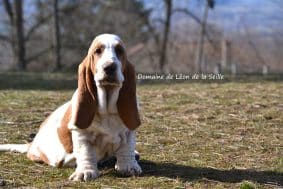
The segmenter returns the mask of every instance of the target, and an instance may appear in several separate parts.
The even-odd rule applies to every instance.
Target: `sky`
[[[232,32],[243,32],[244,28],[248,28],[259,33],[268,35],[277,30],[283,33],[283,0],[216,0],[215,8],[209,12],[209,22],[217,26],[228,35]],[[180,7],[189,9],[192,12],[199,17],[201,17],[203,10],[203,0],[173,0],[175,8]],[[158,8],[162,8],[161,0],[144,0],[147,7],[156,9],[153,14],[153,18],[154,17],[162,16],[162,11],[158,10]],[[183,15],[173,17],[173,22],[180,22],[184,19],[188,19]]]
[[[282,30],[283,26],[283,3],[281,3],[282,7],[280,7],[272,0],[216,0],[217,2],[214,10],[210,12],[211,17],[210,20],[211,22],[215,22],[223,25],[225,31],[230,31],[230,29],[241,29],[244,23],[248,28],[267,34],[277,28]]]

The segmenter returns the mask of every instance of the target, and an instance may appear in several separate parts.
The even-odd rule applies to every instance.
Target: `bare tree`
[[[202,39],[203,41],[205,36],[206,37],[209,43],[213,48],[213,49],[218,50],[219,48],[216,44],[212,39],[208,32],[209,31],[204,28],[209,27],[206,23],[206,19],[205,18],[205,23],[193,13],[189,10],[187,8],[175,7],[174,6],[174,0],[163,0],[164,5],[165,9],[165,18],[155,19],[153,21],[160,23],[163,25],[163,29],[161,33],[157,31],[158,27],[154,26],[150,21],[146,23],[148,28],[150,32],[153,37],[157,50],[158,65],[159,71],[163,72],[165,71],[164,69],[167,63],[166,62],[167,52],[168,50],[167,45],[169,41],[170,35],[171,20],[172,16],[176,13],[182,13],[192,19],[197,23],[203,28],[202,33]],[[213,8],[214,6],[214,0],[206,0],[209,8]],[[209,29],[213,31],[214,29],[210,27]],[[201,26],[205,25],[205,27]]]
[[[56,66],[55,70],[60,70],[62,66],[61,63],[61,56],[60,51],[61,47],[60,32],[59,23],[58,6],[58,0],[53,0],[53,8],[54,26],[54,53]]]
[[[51,49],[49,47],[43,50],[39,49],[37,53],[31,54],[26,55],[26,48],[28,48],[28,44],[32,37],[41,26],[45,24],[50,18],[52,14],[36,19],[32,25],[24,27],[24,16],[23,7],[24,1],[20,0],[3,0],[4,9],[8,17],[8,22],[5,26],[9,31],[5,34],[0,34],[0,40],[6,42],[11,45],[12,52],[13,56],[13,61],[16,66],[17,70],[26,70],[29,63],[34,60],[41,56]],[[41,0],[36,3],[41,3]]]
[[[196,72],[202,72],[203,53],[204,39],[206,32],[206,27],[208,15],[208,12],[210,8],[214,8],[214,0],[206,0],[206,3],[204,12],[201,23],[201,28],[200,37],[198,41],[198,45],[196,53],[195,64],[195,68]]]
[[[8,0],[4,0],[4,4],[7,15],[8,13],[9,20],[11,27],[11,33],[10,40],[12,47],[14,56],[17,57],[15,61],[18,69],[21,70],[25,70],[26,68],[25,46],[24,30],[23,21],[23,4],[22,6],[23,1],[19,0],[14,0],[12,5],[12,2]]]
[[[159,68],[161,72],[164,72],[164,67],[166,63],[166,61],[167,47],[170,30],[171,22],[172,13],[173,1],[171,0],[164,0],[164,2],[166,9],[166,15],[164,25],[163,36],[160,53],[159,58]]]
[[[17,63],[18,67],[20,70],[24,70],[26,69],[25,50],[24,30],[23,21],[23,10],[22,1],[20,0],[14,0],[15,5],[16,19],[16,36],[17,43],[16,41],[17,46],[16,50],[17,58]]]

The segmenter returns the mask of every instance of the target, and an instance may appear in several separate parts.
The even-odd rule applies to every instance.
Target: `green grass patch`
[[[255,184],[254,184],[250,182],[245,181],[245,182],[242,183],[240,187],[240,189],[256,189],[256,188]]]

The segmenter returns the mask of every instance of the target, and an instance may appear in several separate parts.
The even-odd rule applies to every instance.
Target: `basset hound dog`
[[[99,171],[97,167],[98,162],[112,156],[116,157],[115,169],[122,174],[131,175],[139,175],[142,171],[135,157],[135,129],[141,124],[137,105],[136,92],[135,71],[133,65],[128,61],[124,45],[122,41],[117,35],[109,34],[101,34],[94,39],[88,51],[87,55],[79,66],[78,73],[78,88],[74,93],[71,100],[58,108],[41,124],[40,128],[33,141],[28,144],[6,144],[0,145],[0,151],[14,151],[23,153],[27,153],[27,157],[33,161],[38,162],[42,162],[55,167],[76,167],[75,171],[68,179],[78,181],[87,181],[95,179],[99,176]]]

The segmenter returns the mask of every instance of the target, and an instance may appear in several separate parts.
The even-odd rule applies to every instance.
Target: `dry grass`
[[[138,93],[141,101],[143,125],[138,129],[137,148],[141,154],[141,165],[144,171],[143,176],[124,178],[116,174],[111,165],[101,168],[103,175],[94,182],[84,183],[74,183],[67,180],[73,169],[58,169],[31,162],[24,155],[9,153],[0,153],[0,178],[5,180],[7,188],[28,186],[38,188],[123,188],[241,188],[246,187],[269,188],[275,188],[279,185],[283,186],[283,82],[275,81],[252,82],[200,83],[166,84],[144,85],[138,87]],[[12,84],[3,84],[5,77],[0,77],[0,128],[0,143],[24,143],[29,134],[36,132],[39,124],[45,117],[59,105],[70,98],[73,91],[71,84],[62,89],[61,77],[66,75],[56,75],[57,79],[51,81],[52,76],[41,77],[43,81],[38,81],[36,75],[31,77],[30,83],[23,84],[17,78],[13,79]],[[69,77],[68,83],[75,82],[75,77]],[[36,80],[37,84],[33,85],[32,81]],[[14,85],[14,89],[7,89]],[[40,83],[46,84],[41,87]]]

